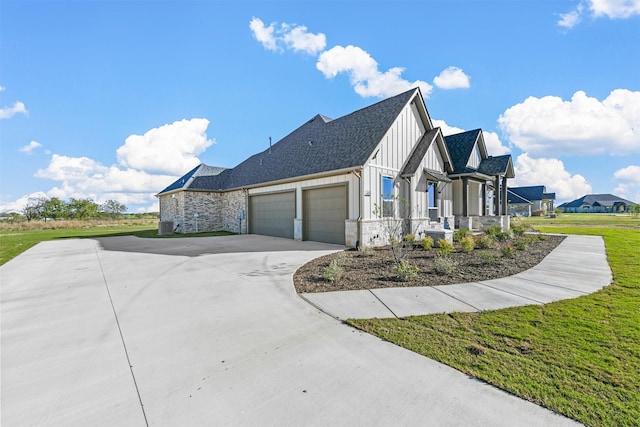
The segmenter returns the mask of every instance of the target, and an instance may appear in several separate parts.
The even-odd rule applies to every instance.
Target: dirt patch
[[[534,236],[529,238],[525,250],[515,250],[514,241],[500,242],[492,249],[475,249],[467,254],[456,244],[455,251],[448,256],[456,265],[454,271],[448,274],[435,272],[435,264],[438,253],[437,249],[424,250],[420,246],[413,249],[406,258],[409,262],[418,267],[419,271],[417,278],[409,281],[400,281],[395,270],[395,263],[392,252],[389,248],[373,249],[369,255],[355,250],[346,250],[340,262],[345,272],[339,281],[331,282],[323,278],[323,271],[336,256],[335,254],[314,259],[297,270],[294,276],[294,285],[298,293],[308,293],[347,290],[355,290],[394,287],[431,286],[489,280],[514,275],[536,265],[563,241],[563,236],[545,236],[538,238]],[[509,257],[502,255],[502,249],[505,245],[513,248],[513,255]]]

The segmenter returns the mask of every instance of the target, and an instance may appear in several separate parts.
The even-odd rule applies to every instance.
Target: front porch
[[[499,226],[502,231],[508,231],[510,227],[510,220],[507,203],[507,176],[499,176],[491,177],[476,173],[472,176],[462,177],[454,182],[454,188],[458,208],[455,212],[455,229],[467,228],[472,231],[480,231],[492,226]]]

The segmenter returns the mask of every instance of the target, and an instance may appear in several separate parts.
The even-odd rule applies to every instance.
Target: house
[[[349,246],[386,244],[384,226],[390,221],[405,222],[405,231],[422,235],[435,229],[445,235],[445,225],[453,223],[453,201],[452,186],[447,174],[452,172],[452,162],[440,129],[434,127],[419,89],[413,89],[334,120],[319,114],[265,150],[252,156],[232,169],[216,168],[201,164],[158,193],[161,226],[181,233],[210,230],[222,230],[342,244]]]
[[[528,217],[532,215],[532,210],[533,202],[530,201],[522,197],[508,189],[507,194],[508,212],[510,216],[523,216]]]
[[[507,200],[509,207],[509,212],[517,214],[522,207],[523,203],[523,199],[531,203],[528,209],[529,215],[536,216],[554,214],[554,201],[556,197],[555,193],[547,193],[545,185],[536,186],[512,187],[508,188],[508,199],[510,198],[514,202],[512,203]]]
[[[635,204],[635,203],[611,194],[589,194],[567,203],[562,204],[558,208],[566,213],[596,213],[619,212],[629,212],[631,206]]]
[[[503,229],[509,229],[509,217],[507,213],[507,179],[515,176],[511,155],[506,155],[494,157],[488,155],[482,129],[477,129],[452,135],[445,137],[445,142],[451,156],[453,172],[447,175],[453,182],[453,188],[455,227],[474,230],[497,224]]]

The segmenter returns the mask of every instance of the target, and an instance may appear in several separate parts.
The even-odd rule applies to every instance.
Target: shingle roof
[[[545,187],[541,185],[541,186],[510,187],[509,186],[508,190],[530,201],[537,201],[541,200],[546,199],[545,195],[554,197],[547,197],[550,199],[555,199],[555,193],[546,193]]]
[[[217,175],[195,177],[188,189],[226,190],[325,172],[363,166],[404,107],[420,90],[413,89],[333,120],[319,114],[314,117],[266,150],[252,156],[234,168],[225,170]],[[174,183],[158,194],[175,189]],[[184,179],[186,175],[178,180]]]
[[[631,205],[635,203],[611,194],[590,194],[582,197],[573,201],[564,204],[564,207],[580,207],[584,205],[598,206],[602,206],[609,207],[622,203],[626,205]]]
[[[473,130],[447,136],[444,139],[452,159],[453,173],[458,174],[467,172],[467,168],[466,166],[468,162],[475,144],[478,139],[482,129]]]
[[[204,164],[200,164],[191,170],[174,182],[160,192],[159,194],[185,188],[194,188],[193,186],[196,181],[201,182],[202,178],[212,178],[217,175],[218,175],[226,170],[225,168],[210,166]]]
[[[492,176],[499,175],[505,175],[509,178],[513,178],[514,174],[511,155],[501,155],[503,156],[489,157],[482,160],[479,166],[478,171],[481,173]]]
[[[431,145],[435,140],[441,128],[436,128],[426,132],[416,146],[413,152],[400,175],[403,176],[410,176],[415,174],[428,150]]]
[[[507,190],[507,202],[510,204],[533,204],[532,202],[528,200],[509,190]]]

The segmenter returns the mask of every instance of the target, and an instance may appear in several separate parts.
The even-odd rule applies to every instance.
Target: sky
[[[125,1],[60,1],[2,0],[0,7],[0,211],[20,211],[29,197],[88,198],[100,203],[110,199],[126,204],[129,212],[158,211],[155,194],[199,163],[232,168],[248,157],[268,148],[269,138],[278,141],[317,114],[337,118],[414,87],[420,87],[432,120],[446,134],[482,128],[490,155],[512,154],[516,175],[509,186],[542,185],[556,194],[556,205],[591,193],[610,193],[640,203],[640,0],[521,1],[517,0],[379,1]]]

